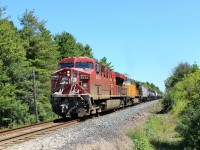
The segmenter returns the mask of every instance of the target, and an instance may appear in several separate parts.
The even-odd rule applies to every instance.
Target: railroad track
[[[35,124],[28,126],[26,126],[10,130],[2,131],[0,133],[0,150],[4,149],[11,146],[22,142],[27,141],[48,133],[57,129],[64,127],[76,125],[80,123],[76,120],[71,120],[73,121],[63,122],[59,122],[55,123],[52,121],[41,123]]]

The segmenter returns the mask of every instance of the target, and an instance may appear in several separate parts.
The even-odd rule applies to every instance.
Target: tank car
[[[155,92],[153,91],[149,91],[149,95],[148,100],[152,100],[155,99]]]
[[[148,88],[145,87],[141,85],[139,87],[139,92],[141,93],[139,93],[141,97],[141,101],[146,102],[144,101],[148,101],[149,96],[149,92]]]

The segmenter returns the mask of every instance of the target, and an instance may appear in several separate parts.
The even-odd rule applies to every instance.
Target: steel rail
[[[47,133],[60,128],[70,126],[79,124],[80,123],[76,120],[73,120],[71,121],[59,123],[55,123],[54,125],[42,128],[42,129],[37,130],[28,132],[29,133],[24,133],[13,136],[6,138],[0,139],[0,149],[4,149],[15,144],[21,143],[22,142],[27,141],[36,137],[37,136],[39,136]]]

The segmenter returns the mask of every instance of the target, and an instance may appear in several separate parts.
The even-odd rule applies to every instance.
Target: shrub
[[[181,114],[181,121],[178,126],[177,128],[179,132],[184,138],[185,143],[186,147],[191,148],[193,148],[200,149],[200,100],[195,100],[188,104],[184,111]]]
[[[153,150],[153,148],[150,143],[149,139],[145,133],[144,131],[140,131],[134,130],[130,132],[129,131],[128,136],[133,140],[134,146],[132,147],[136,150]]]

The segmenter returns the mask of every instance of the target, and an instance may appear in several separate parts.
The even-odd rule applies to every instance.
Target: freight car
[[[72,57],[70,58],[65,58],[59,61],[58,65],[59,69],[52,74],[51,79],[51,97],[50,101],[52,106],[53,111],[60,116],[65,117],[69,117],[74,116],[83,117],[92,114],[98,113],[112,109],[116,109],[144,101],[148,100],[149,96],[149,92],[147,88],[140,86],[136,84],[131,80],[122,74],[112,71],[108,68],[102,65],[96,61],[90,58],[86,57]]]

